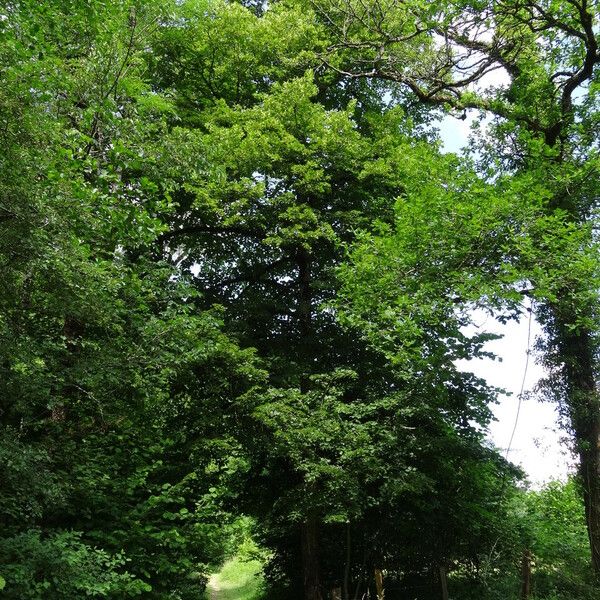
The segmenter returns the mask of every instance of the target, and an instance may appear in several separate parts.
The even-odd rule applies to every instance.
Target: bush
[[[39,531],[31,530],[12,537],[0,540],[0,560],[3,578],[6,582],[2,598],[18,600],[63,600],[67,598],[91,597],[106,598],[124,598],[136,596],[152,589],[149,585],[131,575],[125,568],[128,561],[122,554],[111,555],[100,549],[91,547],[82,542],[80,532],[58,531],[44,538]]]

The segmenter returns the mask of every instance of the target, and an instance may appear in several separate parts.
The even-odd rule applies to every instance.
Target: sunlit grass
[[[263,580],[261,572],[262,565],[260,561],[254,560],[245,560],[235,557],[225,562],[220,571],[211,576],[206,595],[207,600],[260,600],[263,596]]]

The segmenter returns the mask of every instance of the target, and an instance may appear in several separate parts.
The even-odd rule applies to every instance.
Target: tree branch
[[[176,237],[204,233],[218,235],[235,235],[262,240],[264,239],[266,234],[257,230],[253,230],[243,226],[229,225],[231,226],[219,226],[194,224],[192,225],[184,226],[161,234],[156,240],[159,244]]]

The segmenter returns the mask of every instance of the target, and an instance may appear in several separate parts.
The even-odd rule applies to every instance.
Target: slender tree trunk
[[[383,573],[381,569],[374,569],[374,575],[376,590],[377,600],[384,600],[384,594]]]
[[[591,448],[580,451],[580,472],[582,483],[587,528],[591,551],[592,566],[597,577],[600,578],[600,461],[598,449],[600,442],[600,425],[597,420],[593,425],[593,430],[589,434],[588,438],[583,442]]]
[[[302,558],[304,596],[304,600],[323,600],[321,592],[320,580],[318,546],[318,524],[316,518],[311,517],[302,525],[301,534]]]
[[[521,566],[521,600],[529,600],[531,592],[531,553],[527,548],[523,553],[522,557]]]
[[[61,365],[65,372],[64,380],[59,391],[58,396],[64,399],[74,395],[74,388],[68,373],[75,365],[78,352],[77,339],[83,332],[83,324],[74,318],[69,316],[65,316],[63,327],[63,335],[66,350],[61,360]],[[54,405],[51,409],[51,413],[50,417],[53,422],[57,423],[65,421],[67,416],[67,407],[63,401]]]
[[[587,530],[591,551],[592,566],[596,575],[600,579],[600,457],[599,453],[600,437],[600,420],[598,416],[585,427],[574,428],[579,448],[580,465],[579,470],[583,493]]]
[[[600,420],[597,407],[594,411],[590,410],[590,422],[584,425],[575,426],[575,434],[579,448],[579,470],[583,492],[583,502],[585,509],[585,517],[592,558],[592,566],[597,577],[600,578],[600,443]]]
[[[353,600],[358,600],[360,589],[361,591],[361,587],[362,579],[359,579],[356,584],[355,591],[354,590]]]
[[[305,600],[322,600],[320,577],[318,534],[319,525],[316,515],[310,515],[302,526],[301,534],[303,582]],[[310,253],[303,248],[299,248],[297,256],[298,272],[298,321],[300,337],[298,350],[304,358],[311,359],[312,319],[312,301],[310,263]],[[312,364],[312,360],[305,360],[305,372],[300,374],[300,389],[303,394],[309,391],[310,375],[308,364]]]
[[[351,532],[350,523],[346,523],[346,558],[344,570],[343,589],[343,596],[344,600],[350,600],[349,590],[350,576],[351,548]]]
[[[312,319],[312,298],[310,264],[310,255],[305,249],[300,248],[297,255],[298,275],[298,300],[297,314],[299,331],[300,337],[298,350],[301,357],[311,359]],[[304,360],[304,372],[300,374],[300,388],[302,393],[306,393],[309,388],[309,376],[308,365],[312,364],[312,360]]]
[[[439,566],[438,571],[439,578],[440,584],[441,596],[442,600],[449,600],[448,584],[446,568],[443,566]]]
[[[300,248],[297,252],[299,294],[298,318],[299,318],[301,330],[303,335],[309,335],[312,324],[312,290],[311,292],[310,254],[306,249]]]

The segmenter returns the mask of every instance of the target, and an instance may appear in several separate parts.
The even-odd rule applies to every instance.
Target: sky
[[[515,434],[507,458],[524,468],[532,485],[538,487],[551,479],[563,479],[574,469],[574,460],[561,439],[565,434],[558,426],[554,405],[527,397],[527,391],[533,391],[536,384],[544,375],[544,370],[536,361],[532,351],[526,372],[525,367],[527,361],[529,318],[523,318],[519,323],[513,322],[503,325],[483,314],[476,314],[474,319],[481,330],[503,335],[502,339],[488,343],[486,349],[497,355],[502,360],[481,359],[469,361],[460,361],[459,368],[473,372],[483,378],[491,385],[505,389],[510,395],[500,395],[500,402],[492,409],[497,420],[490,426],[490,439],[503,453],[507,451],[512,432],[516,422]],[[444,152],[458,152],[465,146],[475,114],[469,114],[464,121],[448,115],[438,124]],[[539,324],[532,318],[530,344],[532,350],[536,336],[543,335]],[[524,396],[517,420],[518,398],[525,375]]]
[[[458,362],[461,369],[470,371],[483,378],[491,385],[505,389],[507,393],[500,395],[498,404],[493,407],[493,412],[497,420],[490,425],[490,439],[504,454],[508,451],[508,459],[524,468],[532,485],[538,487],[552,479],[565,479],[568,472],[573,470],[574,461],[561,439],[566,434],[558,427],[555,406],[548,402],[542,402],[526,393],[534,390],[536,384],[544,375],[544,369],[536,362],[533,350],[535,337],[543,334],[539,325],[533,318],[531,325],[531,336],[528,335],[529,319],[524,316],[519,323],[513,322],[503,325],[483,314],[475,314],[475,319],[481,330],[502,334],[504,338],[487,343],[486,348],[502,360],[481,359]],[[522,385],[524,389],[523,399],[519,411],[519,395]],[[509,448],[513,427],[516,432]],[[528,347],[531,351],[530,359],[527,364]]]

